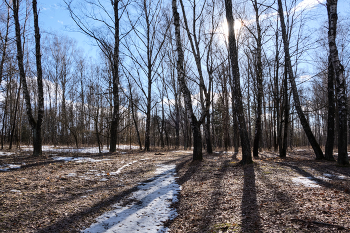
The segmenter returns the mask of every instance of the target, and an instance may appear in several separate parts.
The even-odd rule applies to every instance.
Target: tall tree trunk
[[[322,151],[311,130],[309,123],[305,117],[304,113],[303,113],[299,98],[299,96],[292,68],[291,59],[289,51],[289,41],[287,36],[286,27],[284,19],[284,15],[283,11],[282,2],[281,0],[278,0],[278,11],[281,24],[282,33],[282,37],[284,45],[285,58],[287,70],[289,77],[290,82],[293,95],[294,104],[299,117],[301,123],[309,142],[311,145],[318,160],[323,159],[324,159],[324,156]]]
[[[118,139],[118,135],[119,113],[119,86],[118,88],[119,82],[119,10],[118,6],[119,4],[119,0],[112,0],[111,2],[113,7],[114,13],[114,45],[113,58],[111,59],[113,63],[112,66],[112,72],[113,100],[113,109],[111,125],[110,132],[110,152],[115,152],[116,150],[116,146]]]
[[[278,41],[279,43],[278,36],[278,22],[277,20],[276,39],[276,49],[275,64],[276,64],[275,68],[274,87],[274,107],[276,118],[276,125],[274,133],[274,151],[277,152],[279,144],[278,138],[279,134],[280,124],[280,109],[279,102],[280,104],[279,95],[279,50]]]
[[[42,81],[41,55],[40,46],[40,34],[39,30],[37,8],[37,4],[36,0],[33,0],[34,27],[35,31],[36,58],[37,72],[38,98],[38,117],[36,122],[34,118],[31,103],[30,96],[27,85],[23,62],[23,54],[21,40],[21,35],[20,28],[18,11],[19,11],[19,0],[13,0],[13,7],[15,26],[16,39],[17,49],[17,57],[20,76],[23,87],[23,92],[26,104],[27,116],[33,132],[33,156],[40,156],[42,153],[42,143],[41,132],[42,120],[44,112],[43,88]]]
[[[280,156],[281,158],[285,158],[286,157],[287,143],[288,133],[289,115],[289,107],[288,88],[288,81],[287,79],[288,75],[285,68],[285,70],[285,77],[283,81],[284,83],[284,93],[283,91],[284,97],[284,121],[283,138],[283,142],[280,146]]]
[[[349,164],[349,160],[347,152],[347,108],[346,103],[347,99],[346,92],[346,79],[344,73],[344,68],[339,59],[337,47],[336,42],[337,18],[338,20],[337,11],[337,4],[338,0],[327,0],[327,7],[329,27],[328,34],[328,41],[329,45],[330,57],[336,78],[337,98],[339,126],[338,127],[338,164],[345,165]]]
[[[211,139],[210,126],[211,125],[210,114],[207,114],[205,125],[204,124],[205,130],[205,134],[207,150],[207,153],[211,154],[212,153],[213,153],[212,143]]]
[[[10,24],[10,7],[8,7],[6,28],[5,38],[4,39],[2,51],[2,55],[0,65],[0,84],[1,84],[3,76],[3,69],[6,58],[7,53],[5,52],[7,51],[8,39]]]
[[[255,37],[257,45],[256,51],[257,55],[256,60],[256,70],[257,92],[258,90],[257,97],[257,105],[258,103],[257,110],[256,120],[255,131],[254,143],[253,150],[253,154],[254,158],[258,158],[259,157],[258,152],[259,152],[260,144],[262,133],[262,126],[261,122],[262,110],[263,86],[263,81],[262,58],[262,47],[261,30],[260,26],[259,19],[258,5],[257,0],[252,0],[255,12],[256,20],[257,33],[257,37]]]
[[[180,86],[182,94],[183,92],[185,106],[186,108],[187,116],[190,122],[193,135],[193,160],[203,160],[202,147],[202,139],[200,129],[200,124],[197,119],[193,111],[191,98],[191,94],[186,84],[185,78],[184,67],[184,54],[182,48],[181,38],[180,31],[180,19],[179,14],[177,10],[176,0],[172,0],[172,7],[174,20],[176,45],[177,55],[178,56],[177,65],[178,79]]]
[[[225,0],[226,16],[228,24],[228,28],[229,34],[228,38],[229,42],[229,56],[231,63],[231,67],[233,82],[234,87],[231,88],[234,90],[235,103],[237,104],[237,108],[236,108],[238,116],[239,128],[241,140],[242,150],[242,160],[239,162],[242,164],[247,164],[252,163],[252,159],[249,139],[244,116],[244,111],[243,107],[241,90],[240,83],[240,78],[238,60],[238,52],[236,47],[236,43],[234,31],[234,20],[232,12],[232,0]]]
[[[17,92],[16,102],[15,106],[14,115],[13,123],[11,129],[10,138],[9,147],[10,151],[12,148],[13,138],[15,130],[17,118],[18,107],[19,103],[21,87],[21,83],[20,81],[20,85]]]
[[[152,77],[148,77],[148,92],[147,101],[146,118],[146,123],[145,140],[145,151],[149,151],[150,149],[150,134],[151,126],[150,128],[151,122],[151,89],[152,81],[151,83],[151,78]],[[150,72],[149,75],[150,76]]]
[[[325,148],[325,159],[331,161],[335,161],[334,156],[333,158],[334,137],[334,130],[335,124],[334,120],[335,114],[334,91],[334,71],[330,57],[329,56],[328,71],[328,85],[327,89],[328,95],[328,105],[327,134],[327,138]]]
[[[35,34],[36,56],[37,80],[38,88],[38,107],[37,120],[35,129],[33,133],[34,137],[33,138],[34,150],[33,154],[34,156],[38,156],[42,154],[42,123],[44,115],[44,98],[43,93],[42,72],[41,57],[40,38],[40,34],[38,21],[37,6],[37,1],[33,0],[33,6],[34,22]]]
[[[175,95],[175,112],[176,110],[175,117],[175,148],[178,149],[180,145],[180,114],[178,97],[178,93],[176,90]],[[175,84],[174,87],[175,89]]]

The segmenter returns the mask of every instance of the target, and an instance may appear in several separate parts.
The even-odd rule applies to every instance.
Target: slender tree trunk
[[[279,43],[278,36],[278,21],[277,21],[276,40],[276,53],[275,62],[276,66],[275,71],[275,75],[274,86],[275,84],[274,93],[274,99],[275,107],[276,121],[275,140],[274,139],[275,142],[274,149],[276,153],[280,144],[281,146],[280,141],[280,106],[279,87],[279,54],[278,41]]]
[[[249,139],[244,116],[244,111],[243,107],[241,90],[240,83],[240,78],[238,62],[238,52],[237,52],[235,36],[234,31],[234,20],[232,12],[232,0],[225,0],[226,16],[228,24],[229,38],[228,37],[229,43],[229,57],[231,61],[231,67],[233,82],[234,87],[232,88],[234,91],[235,103],[237,104],[237,108],[236,108],[238,116],[239,128],[241,140],[242,150],[242,157],[241,164],[247,164],[252,163],[252,159]]]
[[[33,6],[34,22],[35,34],[36,56],[37,80],[38,88],[38,110],[37,117],[36,128],[34,131],[34,150],[33,154],[34,156],[38,156],[42,154],[42,123],[44,115],[44,98],[43,93],[42,72],[41,57],[40,38],[40,34],[38,21],[37,6],[37,1],[33,0]]]
[[[283,11],[282,2],[281,0],[278,0],[278,11],[281,24],[282,33],[282,37],[284,45],[285,59],[290,82],[291,83],[291,87],[293,94],[294,104],[298,114],[301,123],[309,141],[313,149],[316,156],[316,159],[321,160],[319,159],[324,159],[324,156],[322,151],[311,130],[309,123],[305,117],[304,113],[303,113],[301,104],[300,103],[299,96],[292,68],[291,59],[289,51],[289,41],[287,37],[286,27],[284,19],[284,15]]]
[[[132,102],[131,105],[132,115],[135,127],[136,132],[139,145],[140,150],[142,150],[142,145],[139,131],[138,124],[136,117],[136,114],[134,109],[134,105],[132,101],[130,102]]]
[[[0,84],[1,84],[3,76],[3,69],[7,53],[5,52],[7,51],[8,39],[10,24],[10,9],[8,6],[7,18],[5,38],[4,39],[2,51],[2,55],[0,65]]]
[[[17,92],[17,95],[15,107],[13,123],[11,129],[10,137],[9,148],[11,151],[12,147],[13,138],[14,134],[16,125],[17,117],[18,108],[20,96],[21,87],[21,83],[20,81],[20,85]]]
[[[174,21],[175,30],[176,48],[178,57],[177,64],[178,79],[180,86],[182,94],[183,92],[185,106],[186,108],[187,116],[190,122],[193,135],[193,160],[203,160],[202,147],[202,139],[200,129],[200,124],[197,120],[192,107],[191,94],[186,84],[185,78],[184,67],[184,56],[182,48],[181,38],[180,31],[180,19],[179,14],[177,10],[176,0],[172,0],[172,6]]]
[[[329,57],[328,70],[328,85],[327,89],[328,93],[328,105],[327,134],[327,138],[325,148],[325,159],[331,161],[335,161],[334,156],[333,158],[334,137],[334,129],[335,125],[334,120],[335,114],[334,93],[334,71],[331,60]]]
[[[257,31],[257,35],[256,40],[257,46],[256,50],[257,54],[256,60],[257,58],[256,76],[258,93],[257,94],[257,103],[258,103],[255,129],[255,133],[253,150],[253,154],[254,158],[258,158],[259,156],[258,154],[261,142],[262,130],[261,118],[262,114],[262,109],[263,87],[263,81],[262,58],[262,53],[261,30],[260,26],[259,19],[258,5],[257,0],[253,0],[253,4],[255,11],[256,21]]]
[[[44,112],[43,88],[42,81],[41,57],[40,44],[40,35],[38,21],[37,9],[37,5],[36,0],[33,0],[34,27],[35,31],[36,58],[37,72],[38,96],[38,117],[36,122],[34,118],[31,103],[30,96],[27,85],[23,62],[23,54],[21,40],[21,36],[19,20],[18,12],[19,10],[19,0],[13,0],[13,7],[15,26],[16,39],[17,49],[17,57],[20,76],[23,87],[23,92],[26,104],[27,113],[28,119],[32,129],[33,133],[33,145],[34,149],[33,152],[33,156],[40,156],[42,153],[42,143],[41,132],[42,120]]]
[[[175,112],[176,110],[175,117],[175,148],[178,149],[180,145],[180,113],[178,99],[178,94],[179,93],[175,92]]]
[[[146,119],[146,124],[145,141],[145,151],[149,151],[150,149],[150,134],[151,126],[150,128],[151,122],[151,87],[152,83],[150,78],[149,76],[148,83],[148,91],[147,102]],[[150,77],[150,74],[149,75]]]
[[[338,20],[337,11],[337,0],[327,0],[327,7],[329,27],[328,34],[328,38],[330,54],[330,58],[334,72],[336,80],[337,97],[338,117],[339,126],[338,127],[338,158],[337,163],[341,165],[345,165],[349,164],[349,160],[347,150],[347,108],[346,103],[347,99],[346,92],[346,79],[344,73],[344,68],[339,59],[337,46],[336,43],[337,18]]]
[[[4,139],[5,131],[4,133],[5,127],[5,121],[7,117],[7,109],[9,94],[8,95],[9,89],[8,84],[7,84],[5,100],[5,104],[3,110],[2,126],[1,133],[1,150],[5,149],[4,148]]]
[[[119,113],[119,59],[119,10],[118,6],[119,4],[119,0],[112,0],[111,2],[113,7],[114,13],[114,45],[113,58],[111,59],[113,63],[112,66],[112,74],[113,84],[112,82],[113,90],[113,109],[111,125],[110,132],[110,152],[115,152],[116,150],[116,146],[118,139],[118,135]]]
[[[280,147],[280,156],[281,158],[285,158],[286,157],[287,143],[288,133],[289,115],[289,107],[288,88],[288,82],[287,78],[288,76],[285,69],[284,87],[284,123],[283,138],[283,142]]]
[[[210,126],[211,122],[210,118],[210,114],[207,114],[206,121],[205,126],[204,124],[205,130],[205,134],[207,150],[207,153],[211,154],[212,153],[213,153],[212,143],[211,139]]]

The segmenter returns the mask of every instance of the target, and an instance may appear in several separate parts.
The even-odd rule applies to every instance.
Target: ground
[[[241,166],[237,164],[241,155],[230,152],[219,152],[204,155],[204,160],[200,162],[192,162],[191,151],[168,151],[144,152],[121,150],[115,153],[76,153],[62,150],[56,153],[52,151],[44,152],[44,157],[32,158],[29,151],[23,150],[0,154],[0,232],[79,232],[94,223],[96,218],[113,209],[113,204],[118,202],[127,207],[131,201],[130,197],[140,189],[140,185],[154,180],[156,169],[161,165],[176,165],[176,183],[182,186],[177,201],[171,207],[178,213],[175,218],[162,223],[172,232],[350,232],[350,168],[337,166],[335,162],[315,161],[311,149],[300,149],[289,152],[286,159],[279,159],[275,153],[267,151],[260,153],[260,158],[250,165]]]

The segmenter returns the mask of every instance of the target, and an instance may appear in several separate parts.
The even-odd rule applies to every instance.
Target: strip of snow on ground
[[[82,232],[87,233],[94,233],[131,232],[166,232],[169,230],[162,225],[164,221],[175,218],[177,215],[176,210],[170,208],[170,204],[177,201],[177,195],[180,191],[180,187],[175,180],[175,165],[160,165],[155,172],[157,174],[151,182],[142,183],[142,184],[138,186],[139,190],[133,193],[128,199],[134,201],[130,204],[123,206],[120,202],[112,206],[117,209],[106,213],[96,219],[97,222],[93,224]]]
[[[99,153],[99,151],[98,147],[93,147],[77,148],[69,147],[65,148],[65,147],[56,148],[53,146],[43,146],[42,149],[42,151],[49,152],[54,152],[69,153],[67,152],[74,153]],[[125,150],[129,150],[130,148],[130,146],[128,145],[117,145],[116,148],[118,149]],[[22,147],[23,150],[28,151],[32,151],[33,149],[32,145],[27,147]],[[106,153],[109,152],[109,149],[105,147],[104,146],[101,150],[102,153]],[[139,147],[135,146],[131,146],[131,147],[132,150],[137,149],[139,149]]]

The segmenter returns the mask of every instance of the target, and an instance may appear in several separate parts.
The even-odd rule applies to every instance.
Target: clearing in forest
[[[96,154],[93,150],[85,151],[45,151],[45,158],[33,158],[28,151],[13,151],[9,153],[0,153],[0,232],[96,232],[126,232],[131,230],[137,232],[326,232],[350,232],[350,167],[337,167],[335,162],[314,161],[311,149],[291,150],[286,159],[279,159],[275,153],[266,151],[259,154],[261,158],[250,165],[238,166],[239,154],[219,152],[204,156],[204,162],[192,162],[192,155],[186,151],[142,152],[121,150],[116,153]]]

